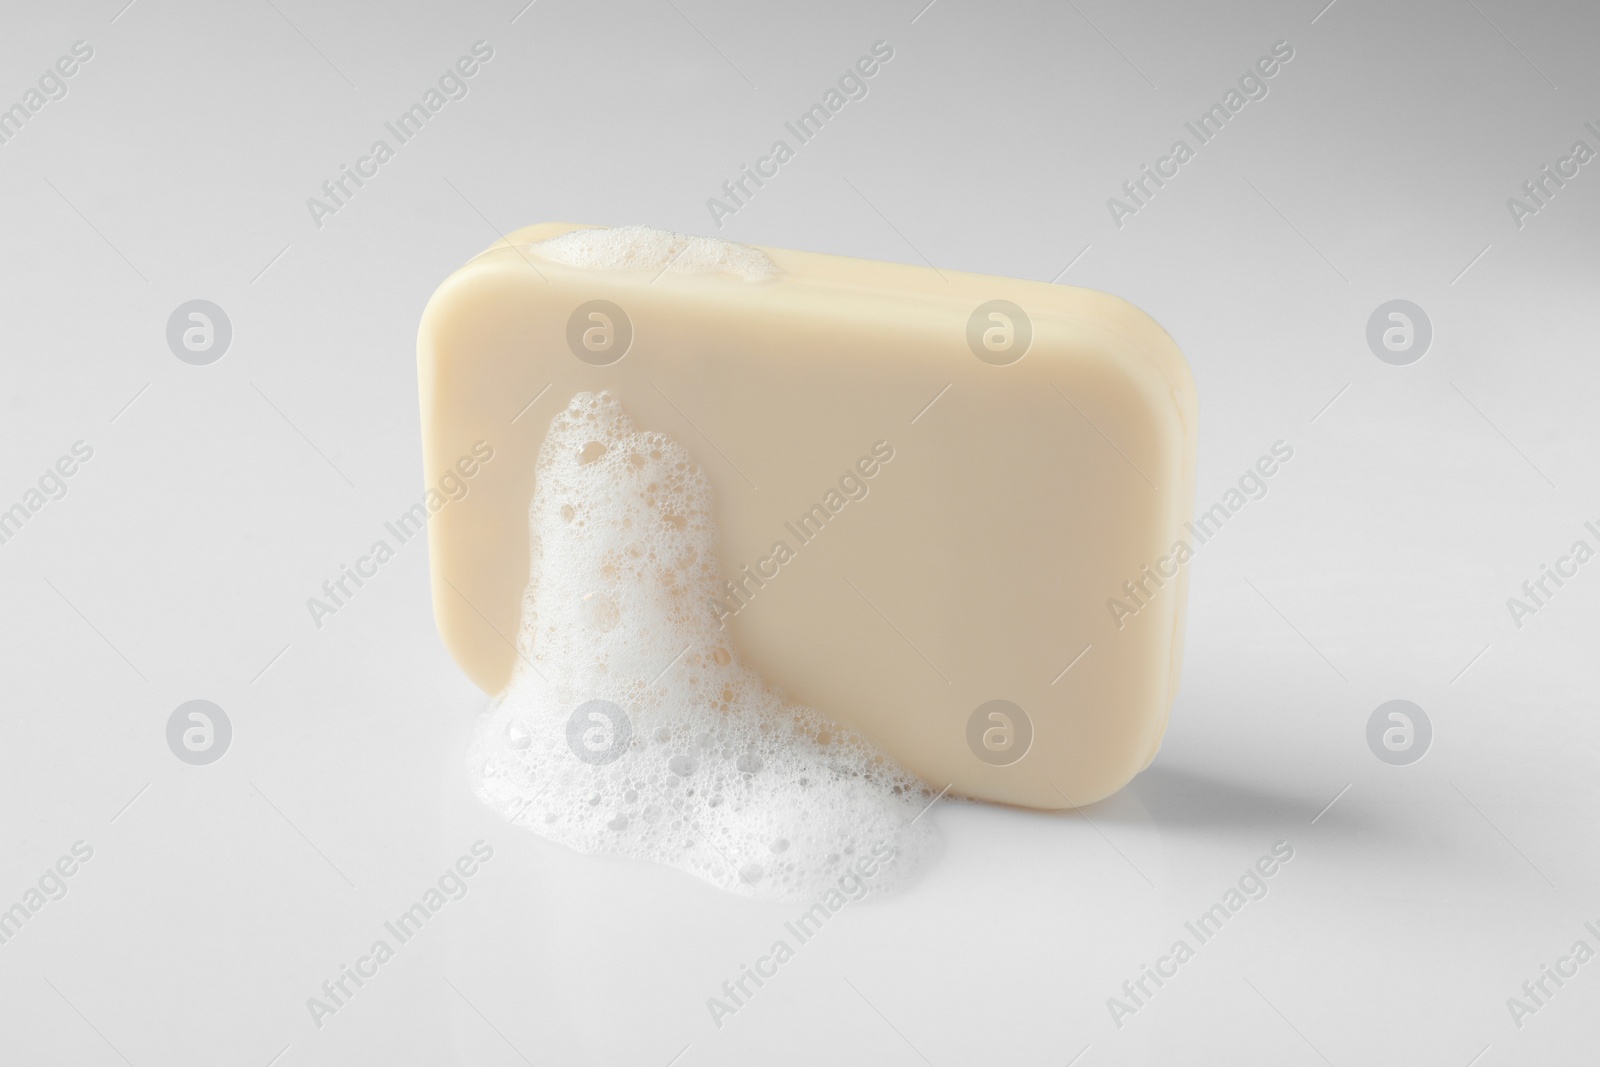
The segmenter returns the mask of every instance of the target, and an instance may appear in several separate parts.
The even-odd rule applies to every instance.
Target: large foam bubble
[[[710,606],[720,582],[710,484],[687,450],[662,433],[639,430],[610,393],[579,393],[553,421],[539,456],[530,519],[532,557],[514,678],[482,718],[471,756],[482,799],[512,821],[579,851],[634,857],[679,867],[732,892],[774,899],[812,899],[869,857],[874,890],[905,881],[938,840],[924,812],[934,797],[926,786],[859,735],[784,699],[744,664]]]
[[[687,235],[639,225],[615,228],[579,229],[529,246],[530,250],[542,258],[575,267],[599,270],[627,270],[694,274],[723,273],[753,282],[772,278],[777,272],[769,257],[756,248],[719,239]]]

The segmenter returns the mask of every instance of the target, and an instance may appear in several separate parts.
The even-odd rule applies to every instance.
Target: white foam
[[[620,270],[699,274],[729,274],[751,282],[769,279],[778,272],[769,258],[756,248],[719,239],[684,235],[639,224],[610,229],[580,229],[528,246],[532,252],[543,258],[570,266],[598,270]]]
[[[933,798],[926,786],[859,735],[783,698],[741,661],[709,605],[720,585],[710,484],[687,450],[662,433],[638,430],[611,393],[580,393],[553,422],[539,456],[530,519],[532,556],[515,675],[481,720],[471,756],[483,800],[514,822],[579,851],[636,857],[681,868],[735,893],[773,899],[814,900],[863,858],[895,859],[863,880],[874,890],[904,882],[937,845],[930,818],[917,818]],[[611,762],[591,763],[621,736],[602,718],[574,712],[595,699],[623,709],[628,737]]]

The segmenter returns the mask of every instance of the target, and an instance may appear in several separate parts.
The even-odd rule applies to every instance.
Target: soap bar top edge
[[[901,299],[928,298],[939,301],[970,302],[974,290],[990,297],[1024,297],[1029,315],[1088,317],[1142,354],[1174,394],[1175,408],[1188,437],[1193,437],[1195,387],[1192,372],[1175,339],[1154,317],[1128,300],[1102,290],[1020,278],[943,269],[922,265],[756,245],[749,245],[771,259],[778,269],[777,277],[763,281],[723,280],[728,286],[758,289],[774,285],[815,285],[824,289],[854,287]],[[587,273],[586,269],[545,260],[525,250],[528,246],[579,230],[605,228],[584,224],[548,222],[519,227],[475,256],[444,281],[434,295],[435,299],[459,275],[502,262],[521,262],[538,271],[548,270],[566,277]],[[892,274],[897,285],[862,285],[837,278],[859,264]],[[704,284],[712,276],[700,275],[689,279],[690,284]]]

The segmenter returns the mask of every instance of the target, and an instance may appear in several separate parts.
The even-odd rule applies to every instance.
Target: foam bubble
[[[937,845],[930,819],[917,818],[933,798],[926,786],[859,735],[783,698],[742,662],[709,606],[720,583],[710,484],[688,451],[664,434],[638,429],[612,394],[580,392],[553,421],[537,462],[537,485],[530,509],[531,563],[514,678],[481,719],[471,755],[482,799],[512,821],[581,852],[628,856],[676,866],[732,892],[772,899],[813,900],[866,859],[878,868],[863,880],[873,891],[905,881]]]
[[[776,267],[759,249],[719,239],[685,235],[637,224],[611,229],[580,229],[528,246],[539,257],[570,266],[598,270],[624,270],[694,274],[719,273],[733,275],[747,281],[763,281],[776,275]]]

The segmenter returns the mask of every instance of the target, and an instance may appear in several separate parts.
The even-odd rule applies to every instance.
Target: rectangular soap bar
[[[1174,341],[1150,318],[1124,301],[1093,290],[623,229],[547,224],[521,229],[473,259],[439,286],[421,321],[418,352],[426,482],[463,487],[429,519],[434,614],[450,654],[485,692],[504,690],[518,661],[530,572],[529,516],[540,449],[556,416],[582,393],[609,393],[639,428],[663,433],[686,448],[710,478],[721,595],[691,607],[717,615],[736,654],[786,698],[862,732],[937,790],[1048,810],[1087,804],[1113,793],[1154,758],[1179,679],[1188,551],[1175,553],[1194,502],[1196,411],[1192,376]]]

